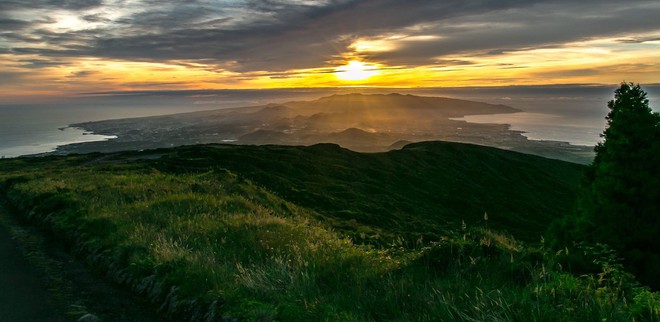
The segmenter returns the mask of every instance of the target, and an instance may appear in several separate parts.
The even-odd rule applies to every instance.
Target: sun
[[[359,61],[350,61],[347,65],[336,68],[335,75],[340,79],[346,81],[357,81],[364,80],[375,75],[379,74],[376,67],[372,65],[369,65]]]

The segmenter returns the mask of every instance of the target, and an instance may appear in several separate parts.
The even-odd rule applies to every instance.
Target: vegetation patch
[[[3,171],[0,175],[0,189],[3,197],[16,213],[44,226],[58,238],[67,240],[74,250],[86,256],[90,264],[149,299],[177,319],[214,321],[224,319],[302,321],[316,320],[339,321],[409,320],[414,321],[457,320],[480,321],[513,320],[607,320],[658,319],[658,296],[635,283],[614,258],[603,256],[604,251],[584,250],[594,261],[598,270],[581,276],[574,276],[562,262],[565,251],[558,252],[539,242],[522,242],[509,235],[486,228],[485,220],[442,224],[445,229],[430,225],[437,239],[389,228],[387,241],[369,242],[370,238],[354,236],[383,233],[386,227],[360,219],[368,213],[356,206],[344,210],[354,216],[347,220],[304,206],[303,192],[285,200],[281,190],[247,179],[253,177],[221,166],[226,160],[207,155],[196,161],[188,157],[195,147],[170,150],[171,155],[161,161],[138,157],[152,152],[2,160]],[[348,205],[351,196],[330,192],[325,200]],[[372,201],[384,220],[395,222],[401,219],[389,217],[388,207]],[[326,219],[344,223],[344,228],[338,231],[325,223]],[[215,147],[199,147],[197,153],[202,155]],[[336,163],[341,164],[345,152],[339,149]],[[280,148],[295,154],[304,148]],[[306,187],[297,183],[293,188],[301,190]],[[427,218],[418,220],[418,225],[429,222]],[[374,185],[359,191],[378,188]]]

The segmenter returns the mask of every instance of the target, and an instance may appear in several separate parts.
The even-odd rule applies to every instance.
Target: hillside
[[[550,222],[571,209],[582,169],[579,165],[481,146],[442,142],[426,142],[408,145],[404,149],[372,154],[357,153],[331,144],[323,144],[306,147],[258,146],[233,147],[223,146],[182,147],[161,158],[159,168],[169,171],[205,171],[211,168],[226,168],[274,192],[285,199],[317,211],[337,229],[365,233],[368,238],[380,238],[403,234],[418,237],[436,238],[445,230],[460,227],[462,220],[471,225],[483,222],[484,212],[488,212],[493,226],[510,232],[522,239],[537,240]]]
[[[563,269],[566,255],[539,244],[526,244],[492,228],[504,229],[524,239],[538,240],[547,223],[571,205],[581,167],[574,164],[473,145],[431,142],[414,144],[387,153],[361,154],[328,144],[307,147],[206,145],[147,151],[0,160],[0,201],[18,216],[47,230],[55,239],[65,241],[95,269],[147,299],[175,320],[350,321],[404,320],[417,321],[458,320],[628,320],[632,318],[657,317],[651,292],[632,288],[627,275],[606,263],[594,273],[575,276]],[[585,254],[599,260],[601,252],[584,249]],[[488,222],[483,221],[483,211],[490,213]]]

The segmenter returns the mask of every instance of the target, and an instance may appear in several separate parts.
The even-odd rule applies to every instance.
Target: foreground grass
[[[542,321],[606,320],[611,321],[658,320],[660,313],[659,295],[640,288],[604,250],[585,249],[598,265],[599,273],[575,276],[564,270],[561,264],[566,252],[549,251],[542,244],[530,246],[485,228],[459,226],[434,241],[399,239],[386,246],[378,247],[354,243],[347,235],[328,228],[315,218],[323,218],[312,210],[295,205],[222,168],[192,172],[166,171],[154,161],[134,160],[130,163],[97,163],[98,156],[74,156],[57,158],[3,160],[0,187],[3,200],[18,213],[49,228],[55,237],[67,240],[101,270],[110,270],[112,276],[158,303],[175,316],[191,318],[195,308],[204,307],[201,315],[210,320],[232,317],[241,320],[324,321],[369,321],[373,320],[414,321],[462,320],[469,321],[533,320]]]

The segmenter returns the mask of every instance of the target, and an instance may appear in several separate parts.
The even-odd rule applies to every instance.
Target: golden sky
[[[308,1],[268,1],[202,0],[179,3],[150,0],[107,1],[101,0],[77,1],[41,0],[17,2],[0,2],[0,92],[3,101],[19,101],[106,91],[217,89],[241,89],[356,86],[403,87],[489,86],[559,84],[615,84],[624,80],[647,84],[660,82],[660,1],[481,1],[477,2],[420,0]]]

